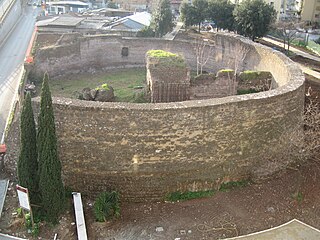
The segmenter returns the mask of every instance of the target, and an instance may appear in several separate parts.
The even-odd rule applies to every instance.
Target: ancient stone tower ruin
[[[186,63],[182,57],[176,54],[171,53],[160,50],[151,50],[146,53],[147,71],[147,81],[151,97],[151,102],[153,103],[182,101],[189,100],[190,75],[190,71],[187,67]]]

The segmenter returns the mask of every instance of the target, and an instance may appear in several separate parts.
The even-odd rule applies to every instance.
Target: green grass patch
[[[200,198],[208,197],[212,196],[215,192],[214,190],[206,190],[208,191],[204,191],[192,192],[191,191],[185,192],[176,192],[170,193],[166,196],[166,200],[172,202],[183,201]]]
[[[83,74],[73,75],[59,79],[55,79],[50,81],[50,88],[53,96],[58,97],[76,98],[81,91],[85,88],[89,88],[94,89],[98,87],[102,88],[111,86],[114,90],[115,97],[117,102],[137,102],[137,98],[139,102],[148,102],[142,97],[143,93],[143,89],[140,89],[146,86],[146,70],[143,68],[132,68],[130,69],[115,69],[110,71],[106,73],[102,73],[93,75],[89,73]]]
[[[313,41],[309,40],[307,48],[308,49],[317,54],[320,55],[320,45],[316,43]]]
[[[225,183],[222,183],[219,189],[219,191],[226,192],[233,189],[241,187],[245,187],[245,186],[249,185],[250,182],[247,180],[243,180],[239,181],[233,181]]]

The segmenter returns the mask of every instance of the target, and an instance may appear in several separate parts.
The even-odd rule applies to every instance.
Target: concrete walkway
[[[320,238],[320,232],[319,230],[308,225],[298,220],[294,219],[284,224],[277,227],[266,230],[259,232],[238,237],[225,239],[226,240],[304,240],[302,239],[309,240],[319,240]]]
[[[177,22],[177,24],[173,30],[172,32],[168,33],[164,36],[163,35],[163,39],[172,40],[174,40],[175,37],[183,25],[183,23],[181,22]]]

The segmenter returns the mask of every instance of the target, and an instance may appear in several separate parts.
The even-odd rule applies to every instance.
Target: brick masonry
[[[169,192],[178,191],[195,191],[216,188],[223,182],[251,177],[255,177],[257,173],[269,171],[268,160],[270,149],[273,153],[281,150],[280,137],[301,125],[304,101],[304,78],[299,68],[282,54],[242,38],[229,35],[217,35],[215,43],[215,54],[212,62],[207,66],[216,69],[235,67],[240,70],[251,69],[271,72],[278,87],[274,90],[254,94],[211,99],[170,103],[148,104],[113,103],[90,102],[71,99],[54,98],[54,107],[59,147],[59,155],[62,162],[64,182],[75,191],[95,195],[103,191],[113,189],[119,190],[124,201],[137,201],[160,200]],[[82,39],[76,44],[39,50],[36,59],[36,66],[40,72],[48,70],[52,75],[70,71],[75,72],[80,71],[80,65],[84,68],[104,68],[144,64],[145,51],[151,48],[169,50],[173,52],[183,53],[190,66],[194,67],[192,48],[190,43],[158,40],[127,39],[96,37]],[[245,61],[236,63],[237,59],[233,54],[241,45],[250,50],[245,57]],[[129,46],[129,56],[125,59],[120,55],[122,46]],[[272,159],[282,169],[288,163]],[[34,106],[37,113],[39,100],[35,99]]]

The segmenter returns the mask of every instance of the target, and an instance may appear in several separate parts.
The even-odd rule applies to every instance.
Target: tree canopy
[[[272,5],[267,4],[264,0],[244,0],[241,4],[237,5],[234,11],[234,15],[236,23],[236,28],[239,34],[249,37],[253,40],[258,37],[263,37],[269,30],[271,25],[274,21],[276,16],[276,12]]]
[[[180,6],[180,20],[184,23],[185,27],[187,27],[192,26],[194,22],[193,17],[193,7],[189,4],[188,0],[183,0],[183,1]]]
[[[151,22],[152,27],[155,31],[155,36],[157,37],[161,37],[172,30],[173,28],[173,16],[172,16],[170,0],[160,0],[160,1],[157,7],[152,16],[152,24]]]
[[[217,28],[220,29],[226,29],[231,31],[234,30],[234,18],[233,13],[235,6],[236,5],[232,4],[229,0],[211,0],[210,2],[209,0],[208,13],[208,18],[215,22]]]
[[[205,20],[206,20],[208,7],[208,1],[206,0],[193,0],[193,4],[192,9],[190,13],[193,17],[192,16],[193,21],[192,19],[193,24],[197,24],[200,32],[200,27],[202,22]]]

